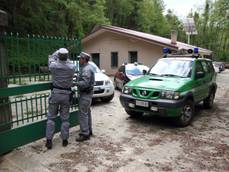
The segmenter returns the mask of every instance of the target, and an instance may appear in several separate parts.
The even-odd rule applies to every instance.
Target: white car
[[[114,77],[114,82],[115,88],[120,89],[122,89],[125,84],[130,81],[138,78],[143,76],[149,69],[150,68],[146,66],[138,63],[127,63],[120,66],[120,67],[116,73]]]
[[[112,100],[114,96],[114,87],[113,83],[110,78],[106,75],[105,75],[103,70],[101,71],[94,62],[90,61],[89,60],[89,64],[91,64],[93,66],[95,75],[95,82],[94,89],[93,98],[99,98],[104,102],[108,102]],[[76,87],[75,90],[77,90],[77,89]],[[76,91],[76,95],[77,93],[77,91]]]

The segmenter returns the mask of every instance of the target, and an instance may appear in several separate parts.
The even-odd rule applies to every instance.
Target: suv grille
[[[161,92],[156,91],[154,92],[153,93],[151,97],[155,97],[153,98],[158,97],[159,97],[160,93]]]
[[[150,92],[146,90],[141,90],[139,91],[142,96],[148,96]]]
[[[95,86],[99,86],[103,85],[103,82],[105,81],[95,81]]]
[[[150,98],[158,98],[160,96],[160,92],[158,91],[143,90],[141,90],[133,89],[133,93],[136,97],[137,95]]]

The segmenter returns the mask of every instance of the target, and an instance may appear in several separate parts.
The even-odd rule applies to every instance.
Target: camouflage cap
[[[59,54],[68,54],[69,53],[67,49],[65,48],[60,48],[58,51]]]
[[[87,60],[90,60],[91,56],[88,54],[84,52],[81,52],[79,56],[77,57],[79,58],[83,58]]]

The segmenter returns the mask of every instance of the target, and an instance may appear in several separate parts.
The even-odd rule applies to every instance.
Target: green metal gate
[[[5,58],[1,59],[0,72],[0,155],[5,153],[15,148],[45,137],[46,116],[48,107],[48,99],[50,92],[50,81],[51,77],[47,67],[48,55],[52,54],[54,51],[61,47],[68,47],[70,54],[70,59],[75,60],[81,49],[80,40],[59,37],[37,36],[33,35],[19,36],[19,34],[0,34],[0,45],[1,53]],[[78,104],[74,104],[71,106],[70,121],[70,127],[75,126],[78,122],[77,118],[78,108]],[[60,131],[60,118],[58,115],[56,119],[56,132]]]

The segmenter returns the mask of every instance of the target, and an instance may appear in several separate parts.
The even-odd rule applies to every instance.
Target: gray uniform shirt
[[[49,67],[50,72],[51,70],[52,78],[52,84],[55,86],[63,88],[71,88],[73,85],[73,78],[75,71],[76,67],[73,63],[68,60],[67,61],[63,61],[59,60],[57,51],[49,57],[49,63],[48,61]],[[54,88],[53,91],[55,93],[69,94],[72,92],[67,90],[62,90]]]
[[[84,90],[88,88],[92,88],[93,90],[93,88],[95,81],[95,77],[94,73],[93,66],[88,63],[86,64],[82,66],[81,66],[78,80],[77,84],[80,91],[80,93],[83,89]],[[93,92],[92,90],[90,91]]]

